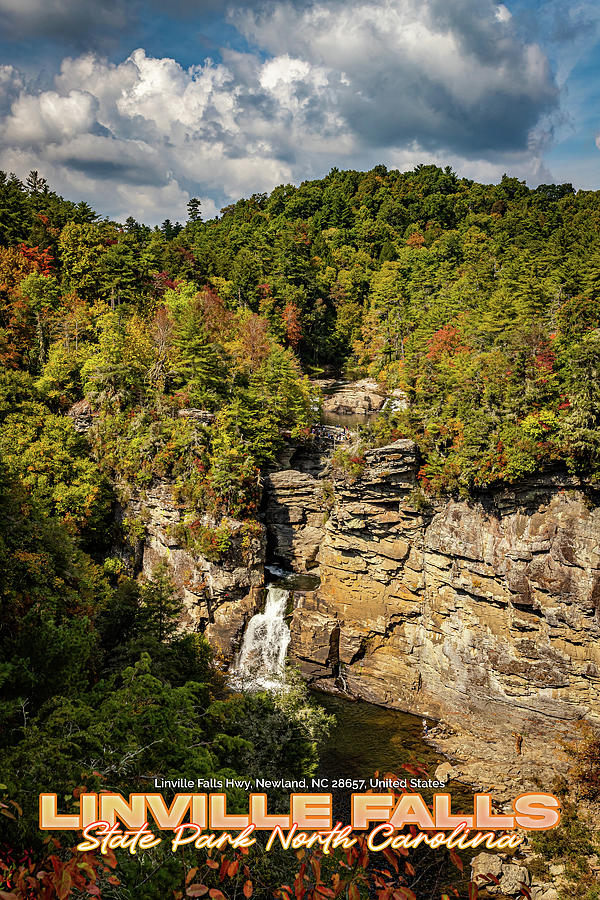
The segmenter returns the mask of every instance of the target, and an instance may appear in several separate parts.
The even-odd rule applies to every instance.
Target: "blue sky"
[[[270,0],[225,4],[215,0],[65,0],[0,0],[0,168],[23,177],[34,167],[65,197],[88,200],[102,213],[124,220],[128,214],[152,224],[167,218],[184,220],[187,199],[200,196],[205,216],[214,215],[225,203],[280,184],[321,176],[332,167],[367,169],[380,162],[403,170],[423,161],[453,166],[461,175],[493,182],[507,172],[531,183],[568,181],[583,189],[600,189],[600,8],[596,2],[461,0]]]

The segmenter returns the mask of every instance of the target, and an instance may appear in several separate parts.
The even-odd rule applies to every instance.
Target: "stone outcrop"
[[[216,417],[215,414],[209,411],[195,408],[182,408],[177,411],[178,417],[183,418],[202,425],[202,424],[207,425],[213,423]]]
[[[322,407],[325,413],[334,413],[338,415],[367,415],[381,410],[388,396],[373,379],[365,379],[356,382],[333,384],[323,398]]]
[[[72,420],[74,429],[81,434],[85,434],[91,429],[98,414],[94,412],[90,404],[86,399],[82,399],[71,406],[67,413]]]
[[[471,879],[481,886],[485,886],[485,890],[491,895],[498,894],[514,896],[523,896],[521,890],[522,885],[529,886],[531,881],[528,870],[523,866],[516,864],[508,857],[504,857],[497,853],[487,853],[483,852],[474,857],[471,861]],[[497,884],[486,876],[491,876],[497,880]]]
[[[218,650],[229,656],[239,642],[245,623],[260,605],[264,580],[265,544],[264,528],[259,526],[256,534],[246,532],[244,524],[228,518],[227,525],[231,535],[229,549],[216,561],[207,559],[199,553],[186,550],[177,534],[177,528],[189,518],[189,510],[174,498],[172,485],[168,482],[156,482],[143,494],[136,494],[122,506],[119,516],[135,547],[138,567],[148,579],[161,560],[167,563],[173,582],[183,599],[185,607],[184,626],[193,630],[205,630],[209,639]]]
[[[311,474],[294,469],[286,469],[282,471],[271,472],[265,479],[265,516],[270,557],[279,564],[284,564],[298,572],[309,571],[317,566],[317,555],[324,533],[323,483],[320,479]]]
[[[321,589],[303,596],[296,605],[292,628],[292,651],[308,678],[325,689],[342,688],[363,699],[466,726],[472,718],[474,735],[481,735],[481,722],[490,722],[496,740],[500,722],[503,738],[518,761],[520,736],[551,729],[554,736],[583,717],[600,723],[600,509],[591,506],[574,478],[548,474],[503,491],[486,493],[475,500],[448,500],[429,505],[416,489],[417,455],[410,441],[398,441],[390,446],[366,452],[366,470],[353,484],[335,483],[335,496],[317,556],[321,578]],[[447,753],[453,741],[442,734],[438,743]]]
[[[484,493],[472,500],[428,500],[418,491],[418,455],[412,443],[404,440],[366,452],[364,469],[354,481],[328,468],[320,450],[292,449],[264,479],[264,526],[252,535],[243,524],[229,520],[229,549],[216,561],[184,548],[176,531],[188,514],[165,481],[125,503],[120,515],[138,544],[138,567],[149,577],[158,561],[165,559],[186,605],[186,627],[205,630],[212,644],[228,658],[237,650],[246,623],[261,605],[265,558],[299,572],[320,574],[320,588],[296,594],[290,650],[310,683],[427,717],[427,739],[458,764],[461,779],[495,789],[496,797],[510,797],[515,784],[529,786],[563,761],[554,739],[569,733],[580,718],[600,724],[600,509],[589,502],[576,478],[549,473],[504,490]],[[507,758],[513,783],[507,785]]]

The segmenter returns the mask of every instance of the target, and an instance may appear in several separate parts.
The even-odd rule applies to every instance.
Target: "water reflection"
[[[423,736],[423,723],[421,718],[396,710],[392,710],[362,701],[354,701],[316,691],[312,693],[314,700],[328,712],[336,716],[336,723],[321,753],[319,775],[330,778],[345,777],[366,779],[367,783],[377,770],[382,778],[388,772],[403,778],[415,777],[402,768],[403,764],[421,764],[427,769],[429,779],[434,779],[435,768],[446,759],[425,742]],[[457,782],[450,782],[446,790],[451,793],[456,811],[466,811],[472,808],[473,794],[470,788]],[[421,793],[427,801],[431,800],[434,790],[427,788],[414,788],[413,792]],[[343,791],[336,795],[336,801],[341,802]]]

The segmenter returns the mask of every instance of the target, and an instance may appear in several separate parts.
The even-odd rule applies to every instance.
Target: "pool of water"
[[[418,762],[427,766],[433,778],[433,770],[444,759],[423,741],[423,720],[412,715],[378,706],[362,701],[354,701],[341,697],[314,691],[313,697],[327,712],[335,714],[336,722],[329,739],[321,754],[321,768],[324,775],[342,774],[351,777],[371,777],[375,771],[400,773],[402,764]]]
[[[389,773],[404,778],[416,777],[402,768],[404,764],[417,764],[425,766],[428,778],[433,779],[437,765],[445,759],[423,740],[423,719],[402,712],[319,692],[312,692],[313,700],[337,718],[326,745],[321,750],[321,762],[318,775],[331,778],[342,777],[370,779],[376,771],[382,777]],[[446,851],[435,851],[422,847],[410,852],[410,859],[418,873],[409,881],[419,900],[438,900],[444,893],[466,899],[472,851],[460,851],[464,866],[462,874],[451,862]],[[473,812],[473,792],[468,786],[451,781],[444,790],[452,795],[452,812]],[[333,790],[334,821],[350,822],[351,790]],[[410,792],[421,793],[427,803],[431,804],[434,790],[425,788],[415,788]],[[498,896],[497,900],[504,900],[503,896]]]
[[[318,575],[307,573],[296,573],[284,570],[276,565],[270,565],[266,567],[267,571],[267,582],[276,586],[285,588],[289,591],[309,591],[316,590],[320,584],[320,579]]]
[[[420,765],[428,771],[424,778],[434,779],[436,767],[446,759],[424,741],[423,720],[416,716],[361,701],[355,701],[321,692],[312,691],[313,700],[329,713],[335,715],[335,724],[327,741],[321,750],[319,775],[331,778],[342,777],[366,779],[367,783],[377,771],[382,778],[388,773],[409,779],[415,776],[403,769],[403,765]],[[452,796],[452,809],[457,812],[472,810],[473,792],[468,786],[455,781],[449,783],[446,789]],[[344,791],[334,793],[334,802],[345,812]],[[413,792],[421,793],[428,803],[432,798],[434,789],[415,788]]]

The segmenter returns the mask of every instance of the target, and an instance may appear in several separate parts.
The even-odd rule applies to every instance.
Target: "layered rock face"
[[[322,406],[325,413],[335,413],[339,415],[365,415],[381,410],[386,400],[386,394],[381,389],[376,382],[370,379],[365,379],[361,381],[338,385],[333,381],[331,393],[324,395]],[[326,389],[327,384],[323,384]]]
[[[322,407],[324,413],[345,417],[367,417],[372,414],[380,411],[387,402],[393,402],[395,408],[406,408],[406,395],[398,389],[388,393],[375,381],[371,379],[364,379],[356,382],[339,383],[332,380],[315,382],[324,392]]]
[[[312,474],[294,469],[271,472],[265,479],[265,516],[269,546],[270,556],[274,561],[298,572],[307,572],[318,567],[317,556],[324,535],[324,515],[322,502],[323,482]]]
[[[212,645],[228,657],[237,648],[247,620],[257,611],[261,601],[264,582],[265,540],[264,528],[259,526],[257,534],[247,534],[242,523],[228,518],[227,523],[231,533],[230,547],[218,561],[209,560],[197,552],[192,552],[182,547],[175,529],[189,517],[189,511],[173,497],[173,485],[168,482],[157,482],[143,494],[132,497],[122,508],[120,518],[135,536],[138,567],[148,579],[158,563],[163,561],[167,563],[173,582],[184,601],[185,613],[182,625],[191,630],[204,630]]]
[[[600,509],[590,507],[574,478],[546,475],[511,489],[485,495],[474,501],[439,501],[430,507],[416,491],[417,460],[413,444],[400,440],[388,447],[367,451],[365,473],[353,484],[334,484],[335,496],[318,554],[322,587],[298,599],[292,623],[292,651],[308,678],[329,690],[336,684],[356,695],[374,702],[452,721],[501,722],[505,733],[552,729],[584,717],[600,722]]]

